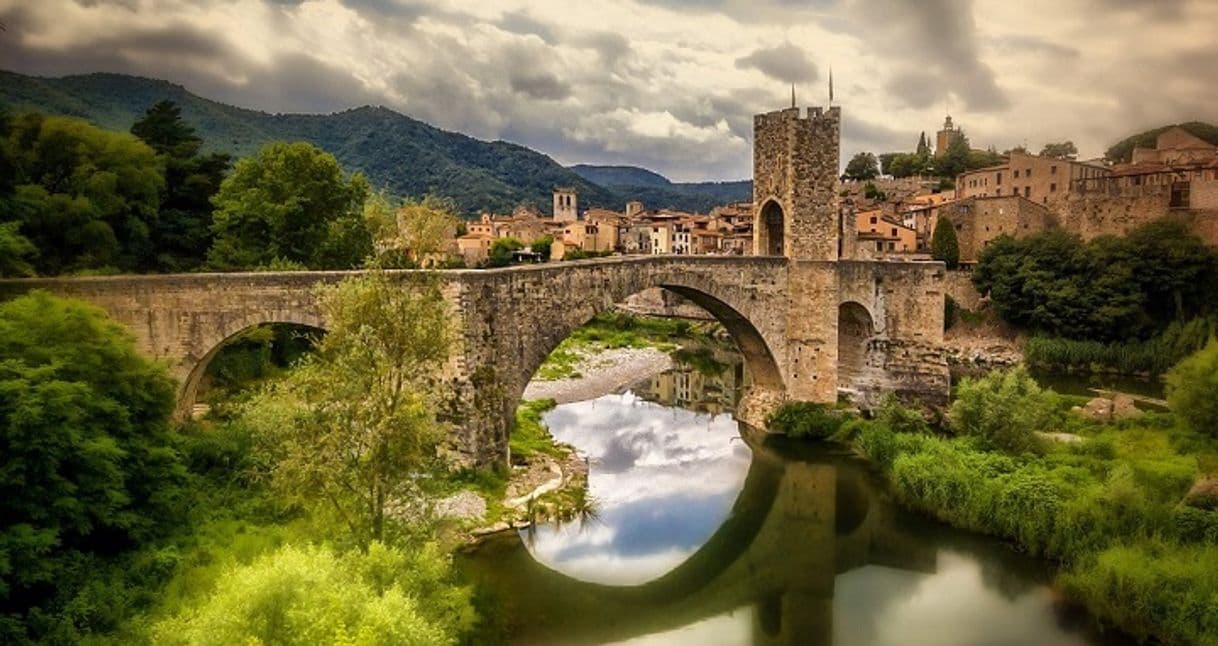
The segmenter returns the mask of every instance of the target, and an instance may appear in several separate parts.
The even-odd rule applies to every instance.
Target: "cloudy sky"
[[[202,95],[241,106],[280,112],[329,112],[365,104],[382,104],[439,126],[488,139],[504,139],[536,148],[565,163],[637,163],[681,180],[742,178],[751,175],[751,114],[789,105],[792,82],[801,104],[825,104],[830,66],[844,117],[843,154],[913,148],[919,132],[936,130],[948,109],[977,146],[1038,148],[1047,140],[1074,139],[1084,156],[1095,156],[1123,134],[1162,123],[1196,119],[1218,121],[1213,89],[1218,85],[1218,3],[1211,0],[856,0],[450,0],[0,0],[0,67],[44,76],[107,70],[171,79]]]

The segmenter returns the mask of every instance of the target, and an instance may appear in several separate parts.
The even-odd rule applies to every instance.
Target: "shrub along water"
[[[1084,371],[1136,375],[1161,375],[1181,360],[1199,350],[1213,338],[1218,328],[1212,318],[1197,318],[1186,322],[1173,322],[1159,334],[1147,340],[1104,343],[1099,341],[1037,336],[1030,338],[1024,348],[1025,359],[1033,368],[1067,372]]]
[[[837,437],[849,441],[886,473],[903,504],[953,525],[1014,541],[1032,554],[1054,558],[1064,564],[1060,582],[1098,615],[1140,638],[1156,637],[1169,643],[1218,644],[1218,531],[1218,512],[1181,504],[1186,492],[1211,463],[1216,443],[1181,423],[1179,416],[1160,413],[1105,426],[1065,412],[1069,402],[1037,387],[1025,371],[1018,369],[963,382],[948,417],[953,437],[936,434],[914,413],[891,402],[871,420],[851,419],[841,423]],[[779,420],[788,429],[807,424],[823,425],[824,409],[787,406]],[[1082,437],[1081,443],[1042,443],[1036,431],[1066,431]],[[1200,360],[1208,377],[1218,373],[1218,363]],[[1215,398],[1213,382],[1205,382]]]

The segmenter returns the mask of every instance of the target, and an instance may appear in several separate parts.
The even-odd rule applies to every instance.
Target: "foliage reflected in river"
[[[557,407],[544,418],[556,438],[574,446],[590,460],[589,488],[600,510],[597,518],[498,537],[462,559],[462,567],[484,592],[484,610],[495,614],[479,643],[501,639],[513,643],[782,644],[1126,644],[1118,635],[1098,633],[1085,613],[1065,603],[1048,585],[1049,568],[994,541],[941,526],[900,510],[863,462],[840,451],[780,441],[739,426],[729,415],[744,375],[739,360],[686,363],[627,392]]]

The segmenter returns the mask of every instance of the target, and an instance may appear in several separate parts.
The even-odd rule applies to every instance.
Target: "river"
[[[460,559],[459,566],[479,586],[481,606],[489,621],[478,643],[555,644],[836,644],[841,645],[1130,644],[1114,632],[1101,633],[1086,612],[1068,603],[1051,585],[1051,566],[1020,554],[1001,542],[946,527],[901,509],[866,463],[839,448],[793,443],[740,426],[730,415],[744,374],[738,359],[716,349],[618,394],[558,406],[544,417],[555,438],[574,446],[590,460],[589,489],[596,502],[596,515],[564,525],[546,525],[494,538]]]

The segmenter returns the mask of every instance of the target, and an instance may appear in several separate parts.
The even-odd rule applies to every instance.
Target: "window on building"
[[[1169,206],[1173,208],[1189,208],[1191,196],[1190,194],[1190,184],[1187,182],[1176,182],[1172,184],[1171,195]]]
[[[1013,177],[1015,178],[1019,178],[1020,174],[1019,170],[1014,170],[1013,173]]]
[[[1026,198],[1030,198],[1031,187],[1029,186],[1025,186],[1024,189],[1024,197]]]
[[[895,237],[896,235],[897,237],[897,230],[896,228],[892,228],[891,231],[891,235]]]
[[[1001,186],[1002,182],[1002,172],[998,172],[997,174],[996,172],[996,184]]]
[[[1051,165],[1050,170],[1050,174],[1056,174],[1057,172],[1057,166],[1055,165]]]
[[[997,189],[996,190],[996,196],[1001,196],[1002,194],[1002,190],[1003,189],[999,188]]]
[[[1050,192],[1056,192],[1057,188],[1057,184],[1055,183],[1051,183],[1050,186]]]
[[[1030,169],[1025,169],[1024,174],[1025,178],[1030,178],[1032,175],[1032,169],[1028,168]]]
[[[873,216],[871,217],[870,218],[870,224],[877,224],[877,217]]]

